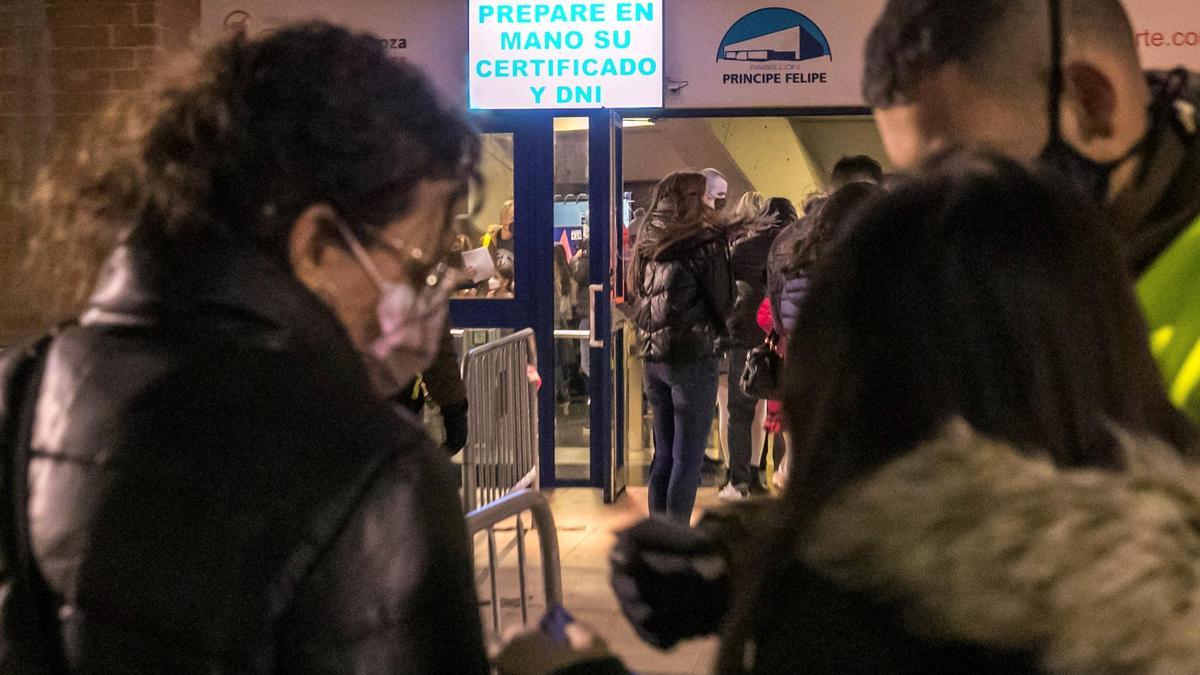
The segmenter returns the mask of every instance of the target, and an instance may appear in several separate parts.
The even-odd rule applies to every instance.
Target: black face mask
[[[1145,140],[1138,143],[1120,158],[1109,162],[1099,162],[1085,156],[1071,146],[1057,133],[1052,132],[1051,139],[1039,157],[1040,162],[1044,165],[1059,171],[1096,204],[1104,204],[1108,198],[1113,173],[1129,159],[1141,153],[1145,145]]]
[[[1097,204],[1105,204],[1110,190],[1112,173],[1131,158],[1142,153],[1148,144],[1149,133],[1120,158],[1107,162],[1099,162],[1085,156],[1065,141],[1061,133],[1061,99],[1064,89],[1062,16],[1060,0],[1049,0],[1052,37],[1051,46],[1051,79],[1049,87],[1049,109],[1050,137],[1038,160],[1044,165],[1059,171],[1071,180],[1083,193]]]
[[[727,204],[727,198],[715,198],[714,201],[714,209],[719,211],[724,210]]]

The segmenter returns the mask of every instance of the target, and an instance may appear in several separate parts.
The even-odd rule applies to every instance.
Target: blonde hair
[[[769,207],[769,199],[761,193],[756,191],[751,191],[743,194],[734,210],[734,217],[739,220],[751,221],[756,220],[766,215]]]

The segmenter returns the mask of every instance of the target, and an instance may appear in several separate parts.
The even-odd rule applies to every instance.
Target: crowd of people
[[[866,48],[865,93],[900,178],[881,182],[876,166],[856,157],[844,163],[829,194],[801,208],[752,194],[727,207],[728,185],[716,171],[680,171],[662,180],[637,230],[628,282],[656,431],[648,519],[621,533],[611,556],[613,590],[639,636],[663,649],[693,636],[720,635],[717,672],[1200,672],[1200,431],[1200,140],[1197,87],[1186,73],[1142,74],[1128,19],[1118,0],[889,0]],[[461,111],[442,104],[414,66],[388,58],[374,37],[315,22],[256,36],[233,35],[111,116],[35,192],[41,244],[116,242],[78,318],[0,359],[1,505],[0,667],[11,672],[274,672],[627,673],[583,626],[517,636],[491,661],[485,650],[464,522],[447,458],[387,397],[433,364],[446,330],[447,298],[463,281],[445,261],[455,245],[455,206],[478,180],[480,141]],[[785,495],[749,500],[758,399],[733,386],[741,360],[771,369],[760,347],[772,334],[783,359],[770,390],[783,402],[763,418],[791,435]],[[699,472],[726,354],[733,502],[692,521]]]
[[[728,454],[728,480],[719,493],[722,499],[735,501],[770,491],[763,478],[767,435],[783,431],[780,403],[760,398],[741,383],[752,351],[765,344],[782,355],[807,287],[807,275],[852,211],[882,189],[883,171],[878,162],[866,156],[851,156],[838,161],[831,174],[829,195],[812,197],[802,219],[790,199],[747,192],[732,206],[727,205],[728,181],[717,169],[673,173],[658,184],[644,219],[639,224],[629,260],[626,296],[639,337],[639,352],[644,364],[646,393],[653,415],[654,454],[648,481],[650,510],[690,522],[715,414],[719,415],[718,442]],[[779,489],[785,482],[791,434],[782,433],[773,483]]]

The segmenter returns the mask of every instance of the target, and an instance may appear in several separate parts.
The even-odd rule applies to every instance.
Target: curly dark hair
[[[286,264],[288,235],[295,220],[310,205],[327,202],[364,239],[410,208],[415,187],[427,178],[478,181],[479,138],[461,113],[441,103],[427,80],[415,67],[388,58],[376,38],[321,22],[292,25],[257,38],[239,34],[225,39],[161,77],[146,92],[114,103],[87,133],[81,149],[42,178],[32,201],[41,229],[33,241],[33,261],[50,265],[51,282],[61,290],[60,302],[77,305],[90,289],[98,259],[123,238],[144,241],[179,254],[184,263],[192,245],[217,241],[254,247]]]

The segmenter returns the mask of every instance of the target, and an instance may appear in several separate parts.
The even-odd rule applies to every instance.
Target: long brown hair
[[[703,201],[707,187],[706,177],[699,172],[680,171],[671,174],[661,180],[655,189],[647,217],[639,232],[633,263],[628,272],[627,286],[636,295],[640,288],[646,263],[664,251],[703,231],[719,227],[716,212]]]
[[[1161,438],[1194,455],[1198,433],[1169,402],[1146,342],[1147,330],[1115,246],[1097,215],[1055,179],[1034,174],[1009,159],[951,154],[928,166],[927,173],[854,215],[845,234],[817,264],[801,316],[792,335],[784,386],[786,411],[795,437],[792,475],[778,529],[760,538],[756,573],[739,587],[722,644],[720,672],[744,672],[747,646],[758,632],[757,617],[774,581],[790,561],[807,523],[833,495],[936,434],[941,424],[959,415],[981,432],[1025,451],[1043,452],[1059,466],[1122,469],[1126,458],[1109,425]]]

